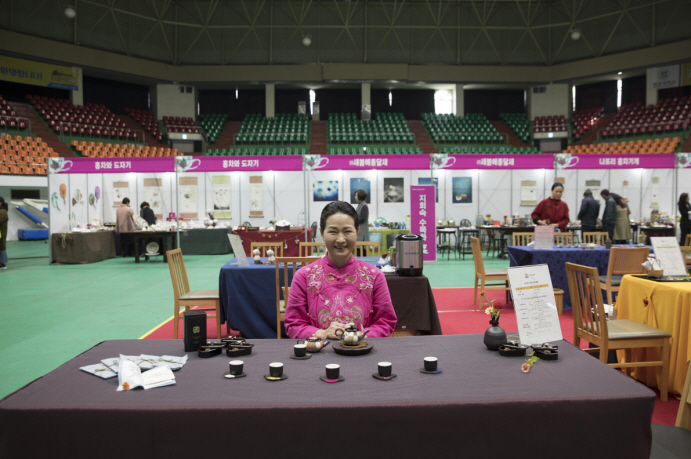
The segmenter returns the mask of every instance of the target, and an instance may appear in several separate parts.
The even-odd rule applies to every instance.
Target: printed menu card
[[[661,266],[664,271],[664,276],[688,276],[684,259],[682,256],[678,242],[675,237],[650,237],[656,259],[659,260]]]

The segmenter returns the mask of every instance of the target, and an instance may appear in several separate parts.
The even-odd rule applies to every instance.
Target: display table
[[[565,310],[571,309],[571,301],[566,274],[565,263],[569,262],[590,267],[597,267],[599,275],[607,275],[610,251],[602,246],[598,246],[594,249],[582,249],[578,247],[572,248],[565,247],[559,248],[555,247],[551,250],[537,250],[532,247],[520,246],[509,246],[508,250],[511,267],[544,264],[549,265],[551,279],[554,288],[564,289],[563,305]],[[613,247],[637,247],[633,244],[628,245],[616,245]]]
[[[221,304],[221,324],[227,320],[231,328],[239,331],[247,338],[276,338],[276,306],[275,265],[253,264],[251,258],[249,267],[239,267],[235,257],[220,270],[219,285],[219,292]],[[396,329],[416,330],[422,333],[441,334],[436,304],[426,277],[402,277],[387,274],[386,279],[391,295],[392,301],[398,320]],[[364,257],[360,258],[376,266],[377,257]],[[281,286],[283,286],[283,264],[279,267],[281,279]],[[292,281],[292,267],[288,278]]]
[[[672,226],[639,226],[640,233],[645,235],[645,244],[650,245],[650,237],[675,237],[675,228]]]
[[[163,255],[163,261],[167,263],[166,250],[173,250],[177,248],[176,233],[175,231],[133,231],[135,232],[120,233],[120,238],[133,238],[135,250],[135,263],[139,263],[140,253],[139,247],[143,247],[145,253],[145,248],[148,243],[153,240],[160,240],[159,253]],[[171,241],[170,245],[167,243],[169,238]],[[143,246],[139,243],[143,240]]]
[[[672,335],[669,383],[669,391],[677,395],[681,394],[691,355],[691,282],[658,282],[626,275],[622,280],[616,306],[619,319],[631,319],[664,330]],[[651,387],[658,387],[658,379],[655,368],[637,368],[632,375]],[[633,349],[632,354],[633,360],[649,360],[660,359],[660,349]],[[643,303],[647,297],[648,305]]]
[[[61,264],[83,264],[99,262],[116,256],[114,237],[114,231],[106,230],[108,231],[84,232],[56,233],[52,234],[52,261]]]
[[[228,236],[233,231],[229,228],[214,228],[194,229],[181,231],[180,238],[180,245],[183,255],[213,255],[230,254],[232,250]]]
[[[182,340],[127,340],[103,342],[0,401],[0,458],[54,457],[68,451],[71,458],[150,458],[323,456],[327,452],[352,451],[360,458],[485,457],[576,458],[600,457],[648,459],[651,447],[651,423],[655,394],[649,389],[563,341],[559,342],[559,361],[539,361],[527,375],[519,371],[523,359],[507,358],[484,348],[481,334],[368,339],[375,347],[370,354],[353,358],[335,354],[330,346],[306,361],[291,360],[294,340],[254,340],[253,354],[241,358],[247,377],[233,380],[224,379],[229,359],[224,355],[201,360],[193,351],[184,367],[176,373],[176,385],[160,388],[116,393],[117,377],[106,381],[77,369],[117,355],[184,355]],[[334,444],[334,436],[309,427],[321,421],[322,430],[342,426],[343,419],[356,419],[355,440]],[[328,363],[339,363],[344,382],[327,384],[319,379]],[[287,379],[273,383],[263,379],[271,362],[282,362]],[[380,361],[391,361],[396,378],[385,382],[372,377]],[[442,374],[432,375],[419,373],[425,356],[437,356]],[[595,433],[585,440],[573,430],[585,425]],[[505,423],[518,424],[524,428],[506,428]],[[526,433],[541,428],[544,434]]]
[[[307,228],[307,241],[305,241],[305,230],[275,231],[233,231],[233,234],[237,234],[241,237],[242,243],[246,256],[251,257],[251,242],[272,243],[280,243],[284,245],[282,257],[299,257],[299,242],[312,242],[312,236],[311,228]],[[282,256],[277,253],[276,256]]]

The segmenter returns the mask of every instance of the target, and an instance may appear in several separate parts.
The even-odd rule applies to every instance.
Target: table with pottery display
[[[135,264],[140,262],[140,247],[145,246],[149,247],[148,244],[153,241],[159,246],[158,253],[149,255],[163,255],[163,261],[167,263],[167,258],[166,251],[177,249],[176,231],[133,231],[135,232],[120,233],[121,240],[128,238],[133,238],[135,250]],[[145,250],[141,255],[143,256],[150,250]],[[143,241],[143,244],[139,241]],[[169,240],[171,241],[169,245]]]
[[[114,236],[114,232],[110,230],[104,230],[102,231],[94,231],[80,232],[76,231],[67,233],[53,233],[52,238],[52,262],[60,264],[83,264],[99,262],[116,256]]]
[[[641,234],[645,235],[645,244],[650,244],[650,237],[675,237],[675,230],[674,226],[640,226],[639,230]]]
[[[295,257],[299,256],[299,242],[308,242],[312,242],[312,233],[311,228],[307,228],[307,241],[305,239],[305,229],[298,230],[276,231],[260,230],[256,231],[246,230],[234,230],[233,233],[240,236],[245,253],[248,257],[252,256],[251,247],[252,242],[269,243],[281,243],[283,246],[283,254],[276,254],[276,256],[291,257]]]
[[[237,259],[233,258],[221,268],[219,279],[219,290],[221,317],[221,323],[228,321],[230,327],[241,332],[247,338],[259,339],[276,338],[276,308],[275,265],[261,264],[254,264],[252,258],[248,267],[237,266]],[[400,277],[396,275],[385,275],[392,301],[398,319],[396,330],[414,330],[422,334],[441,334],[441,330],[436,305],[428,279],[424,276],[410,277]],[[359,258],[375,266],[378,257],[365,257]],[[281,287],[283,284],[283,264],[279,269]],[[289,276],[292,281],[292,266]]]
[[[494,231],[498,231],[500,234],[501,245],[500,249],[499,258],[504,258],[506,255],[506,247],[512,244],[512,234],[516,232],[525,232],[534,233],[534,226],[493,225],[483,225],[478,227],[481,230],[486,231],[488,240],[491,238]]]
[[[215,255],[228,254],[232,252],[232,248],[227,234],[232,234],[232,229],[225,227],[218,227],[216,228],[210,227],[202,229],[193,229],[181,231],[180,238],[180,247],[184,255]]]
[[[651,390],[564,341],[559,341],[559,360],[536,362],[528,374],[521,372],[522,358],[503,357],[485,348],[482,334],[399,338],[366,338],[374,346],[370,353],[355,357],[336,354],[330,345],[305,360],[292,359],[294,340],[255,340],[252,354],[241,357],[244,378],[225,379],[231,359],[223,355],[201,359],[196,352],[189,352],[186,364],[174,374],[176,384],[148,390],[136,389],[117,392],[118,378],[103,380],[78,368],[118,355],[184,356],[182,340],[128,340],[104,341],[0,401],[0,457],[55,457],[57,452],[68,451],[75,457],[122,457],[125,447],[127,459],[172,457],[220,457],[322,456],[326,453],[350,452],[364,458],[481,457],[581,458],[596,456],[648,459],[651,448],[651,422],[656,396]],[[334,437],[311,427],[324,418],[358,427],[356,432],[369,432],[350,443],[334,444]],[[505,427],[500,420],[520,420],[520,425],[546,431],[536,439],[523,428]],[[585,426],[606,434],[592,436],[586,441],[574,433],[574,426]],[[339,383],[324,383],[326,366],[339,365]],[[394,379],[382,380],[375,377],[381,362],[389,362]],[[438,373],[423,373],[424,358],[436,356]],[[282,378],[265,378],[275,366],[281,364]],[[180,426],[203,426],[200,431],[181,432]]]

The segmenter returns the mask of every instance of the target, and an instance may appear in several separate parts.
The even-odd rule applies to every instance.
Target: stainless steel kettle
[[[400,276],[421,276],[423,269],[423,240],[422,236],[415,234],[401,234],[396,237],[395,245],[396,247],[396,274]]]

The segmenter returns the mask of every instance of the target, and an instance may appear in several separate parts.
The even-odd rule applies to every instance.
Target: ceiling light
[[[312,41],[312,39],[310,35],[305,35],[302,40],[303,45],[307,47],[308,47],[311,45]]]
[[[77,13],[75,8],[72,6],[66,6],[64,10],[64,15],[69,19],[73,19],[75,18]]]
[[[622,72],[618,72],[618,75],[622,75]]]
[[[581,33],[580,29],[575,28],[571,30],[571,34],[570,35],[572,40],[576,40],[580,39],[581,35]]]

